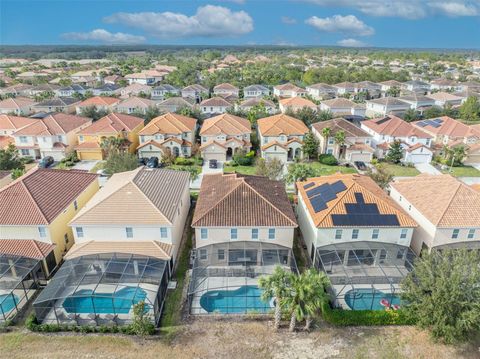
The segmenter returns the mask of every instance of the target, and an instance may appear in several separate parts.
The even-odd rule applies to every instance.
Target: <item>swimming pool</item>
[[[360,288],[351,290],[346,293],[344,299],[348,306],[353,310],[383,310],[386,308],[380,304],[381,299],[385,299],[392,305],[400,305],[400,298],[396,295],[389,293],[385,293],[378,290],[374,290],[366,288]]]
[[[12,310],[19,301],[18,302],[19,297],[15,295],[11,293],[12,294],[8,294],[0,295],[0,303],[1,311],[5,314],[6,314]]]
[[[108,314],[128,314],[133,305],[141,301],[144,301],[146,297],[146,292],[141,288],[127,286],[119,290],[115,293],[98,293],[92,294],[92,290],[88,289],[83,289],[76,292],[75,296],[67,297],[62,305],[68,313],[85,313]]]
[[[209,291],[203,294],[200,299],[200,303],[203,309],[210,313],[212,312],[227,313],[225,314],[256,312],[266,313],[273,308],[270,304],[271,300],[267,302],[263,302],[260,298],[262,290],[255,286],[250,286],[246,285],[234,290],[221,290]]]

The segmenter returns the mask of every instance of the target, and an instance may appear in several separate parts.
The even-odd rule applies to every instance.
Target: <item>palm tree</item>
[[[324,304],[328,303],[329,297],[325,289],[330,285],[329,279],[324,272],[319,272],[312,268],[303,273],[304,279],[309,287],[308,293],[308,297],[305,308],[306,316],[305,330],[309,332],[311,325],[313,316],[320,310]]]
[[[263,301],[267,301],[274,296],[275,300],[274,326],[277,331],[279,329],[282,313],[282,307],[283,297],[288,293],[289,283],[291,279],[290,272],[279,266],[276,266],[272,274],[268,276],[260,277],[258,285],[263,291],[261,298]]]
[[[340,148],[338,155],[340,159],[340,154],[342,146],[345,144],[346,136],[344,131],[342,130],[340,131],[338,131],[335,135],[335,142]]]
[[[324,127],[322,131],[322,136],[324,139],[324,144],[322,152],[325,154],[328,143],[328,138],[330,137],[331,133],[331,129],[328,127]]]
[[[129,144],[129,140],[125,137],[119,137],[111,136],[109,137],[102,137],[100,145],[101,149],[105,152],[106,157],[108,157],[110,153],[115,152],[123,152],[127,148]]]

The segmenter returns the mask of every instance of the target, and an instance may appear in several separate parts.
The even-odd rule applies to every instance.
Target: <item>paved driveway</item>
[[[425,173],[433,175],[438,175],[442,174],[442,173],[429,163],[423,163],[419,164],[415,164],[415,168],[422,173]]]
[[[90,171],[99,161],[97,160],[93,160],[91,161],[81,161],[74,165],[73,168],[73,169],[80,170]]]

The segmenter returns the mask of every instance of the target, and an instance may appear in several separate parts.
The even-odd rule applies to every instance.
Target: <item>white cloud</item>
[[[221,6],[207,5],[198,8],[196,14],[192,16],[188,16],[180,13],[166,12],[161,13],[155,12],[125,13],[116,13],[105,18],[104,21],[108,23],[116,23],[135,28],[139,28],[145,31],[149,34],[161,38],[213,37],[228,37],[242,35],[253,31],[253,20],[247,12],[241,11],[236,12]]]
[[[369,36],[375,33],[374,29],[363,22],[353,15],[342,16],[340,15],[333,15],[335,16],[324,18],[320,18],[316,16],[308,18],[305,22],[320,31],[327,32],[337,32],[346,34],[350,34],[356,36]]]
[[[300,0],[327,7],[337,7],[352,8],[370,16],[385,17],[397,17],[411,19],[418,19],[433,15],[438,13],[451,16],[471,16],[480,14],[480,0],[457,0],[452,2],[444,0],[432,0],[428,1],[424,0]]]
[[[282,16],[281,19],[282,23],[289,25],[292,25],[297,23],[297,20],[293,18],[286,16]]]
[[[366,47],[367,45],[367,44],[359,40],[350,38],[348,39],[344,39],[337,42],[337,45],[345,47]]]
[[[135,44],[144,42],[147,39],[143,36],[140,36],[118,32],[116,33],[112,33],[106,30],[102,29],[96,29],[89,32],[75,32],[65,33],[61,36],[66,39],[78,41],[87,41],[100,42],[110,44]]]

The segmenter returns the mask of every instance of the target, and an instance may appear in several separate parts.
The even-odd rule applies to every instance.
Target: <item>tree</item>
[[[371,177],[382,189],[385,189],[388,185],[393,179],[394,176],[393,173],[388,170],[385,165],[386,164],[377,164],[373,170],[370,167],[367,171],[367,175]]]
[[[109,113],[107,110],[103,109],[99,109],[94,105],[82,108],[80,112],[80,116],[81,116],[93,119],[93,121],[96,121],[105,116]]]
[[[290,272],[280,266],[276,266],[272,274],[267,276],[263,276],[259,278],[258,286],[263,290],[261,295],[261,299],[266,302],[270,300],[271,297],[275,298],[274,328],[277,330],[279,329],[282,313],[282,301],[287,292],[289,288],[291,279]]]
[[[386,92],[386,95],[389,96],[394,97],[398,97],[400,94],[400,88],[396,86],[392,86],[394,87],[390,87]]]
[[[405,311],[416,320],[416,324],[422,328],[430,329],[432,336],[447,343],[466,340],[469,336],[480,330],[480,265],[480,252],[466,249],[455,249],[451,250],[432,251],[432,253],[422,253],[422,257],[416,259],[413,271],[402,281],[402,298],[405,302]]]
[[[390,144],[386,157],[385,157],[387,161],[397,164],[402,160],[403,156],[403,150],[401,144],[401,142],[397,140]]]
[[[329,110],[321,110],[323,111],[319,111],[317,114],[318,121],[327,121],[332,119],[333,117],[333,113]]]
[[[331,134],[331,129],[328,127],[326,127],[322,129],[322,136],[324,139],[324,144],[322,152],[325,153],[326,153],[327,146],[328,144],[328,140]]]
[[[101,140],[100,146],[101,148],[104,152],[107,157],[111,154],[114,153],[121,153],[126,151],[129,145],[129,142],[127,138],[121,137],[110,136],[108,137],[103,137]]]
[[[319,142],[315,136],[310,132],[308,132],[305,137],[303,142],[302,150],[305,156],[309,159],[313,157],[314,158],[317,156],[318,152]]]
[[[413,109],[408,109],[405,113],[403,117],[403,120],[407,122],[411,122],[417,120],[419,117],[419,115],[417,111]]]
[[[306,317],[305,318],[305,330],[308,331],[310,330],[312,319],[319,311],[323,306],[323,305],[328,303],[329,299],[326,289],[330,284],[330,282],[328,278],[324,272],[319,272],[316,270],[311,268],[303,273],[304,279],[308,288],[306,301],[305,308]]]
[[[157,117],[162,113],[160,111],[157,107],[153,106],[149,106],[146,110],[144,115],[143,116],[143,117],[145,121],[145,125],[147,124],[153,119]]]
[[[12,180],[14,180],[20,177],[25,174],[25,170],[20,168],[16,168],[11,170],[11,176]]]
[[[116,173],[128,171],[133,170],[138,167],[138,161],[135,155],[127,152],[119,152],[113,151],[108,156],[104,166],[104,170],[107,175],[112,175]]]
[[[346,139],[346,135],[344,131],[342,130],[341,130],[335,133],[335,142],[340,149],[344,146]],[[339,158],[341,153],[339,150]],[[344,154],[344,152],[342,156],[346,155]]]
[[[313,108],[307,107],[306,106],[301,109],[295,112],[293,116],[294,117],[301,120],[303,122],[308,126],[319,121],[317,113],[318,112],[312,109]]]
[[[155,332],[155,327],[149,315],[147,313],[148,307],[143,300],[133,305],[133,321],[131,325],[131,329],[135,334],[143,337],[147,335],[151,335]]]
[[[25,167],[19,155],[17,148],[13,144],[9,144],[6,149],[0,149],[0,170],[5,170],[22,169],[22,171]]]
[[[311,166],[307,164],[303,163],[299,163],[295,164],[291,164],[288,168],[288,172],[285,178],[286,181],[289,185],[298,181],[303,181],[310,177],[314,177],[317,175],[317,171]]]
[[[281,176],[283,172],[283,164],[281,160],[277,158],[270,158],[268,159],[258,158],[256,162],[256,174],[261,176],[265,176],[272,180],[278,180]]]
[[[480,119],[480,104],[477,97],[471,96],[469,97],[468,97],[466,101],[461,105],[459,110],[461,118],[466,121],[471,122],[479,121]]]
[[[429,119],[439,117],[442,115],[442,110],[440,107],[436,106],[432,106],[432,107],[426,109],[423,113],[423,117],[427,119]]]

